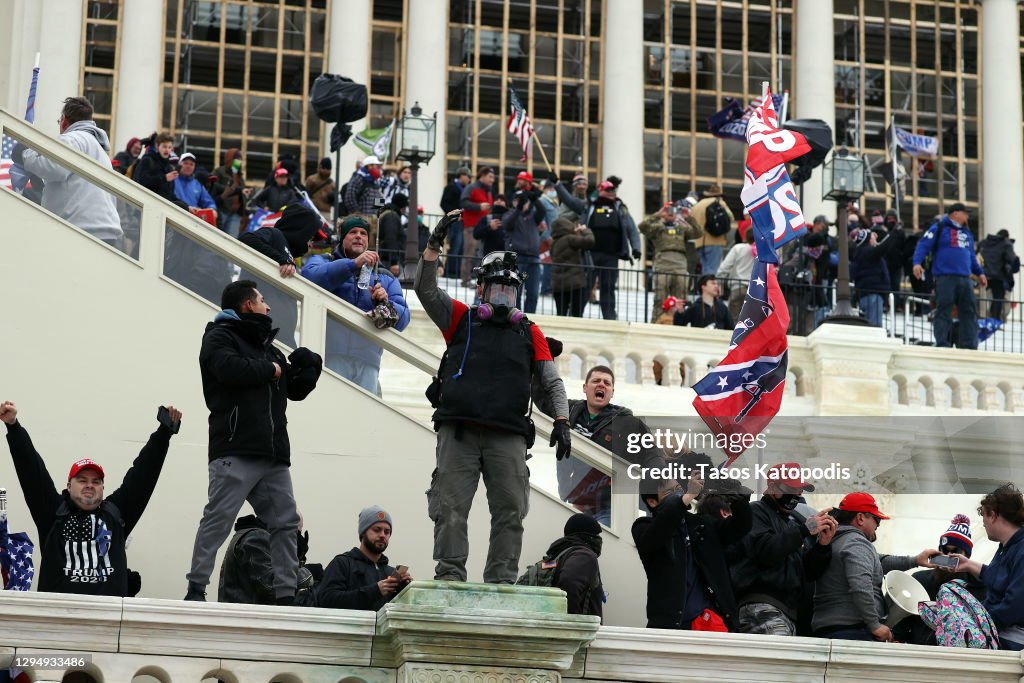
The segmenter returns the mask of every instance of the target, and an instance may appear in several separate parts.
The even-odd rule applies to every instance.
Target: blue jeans
[[[722,259],[723,246],[706,246],[699,249],[699,254],[702,270],[702,274],[716,274]]]
[[[445,276],[458,278],[460,275],[460,271],[462,260],[458,257],[462,255],[463,243],[463,226],[462,221],[458,221],[449,227],[448,238],[449,243],[448,256],[445,267]]]
[[[238,238],[240,230],[240,222],[241,216],[238,214],[229,214],[221,216],[221,230],[233,237]]]
[[[526,275],[526,279],[517,296],[517,305],[524,313],[529,314],[536,312],[540,287],[540,267],[539,256],[519,256],[517,265]],[[525,308],[522,304],[524,289],[525,291]]]
[[[541,294],[550,294],[552,291],[552,282],[553,268],[551,264],[542,264],[541,281]]]
[[[869,294],[861,295],[859,299],[859,307],[870,324],[877,327],[883,327],[883,300],[881,294]]]
[[[950,347],[952,343],[951,337],[952,329],[952,308],[955,304],[958,310],[959,329],[958,348],[978,349],[977,304],[974,294],[972,281],[967,276],[937,276],[935,280],[936,304],[933,326],[936,347]]]

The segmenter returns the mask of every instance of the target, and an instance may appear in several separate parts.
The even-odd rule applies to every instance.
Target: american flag
[[[521,102],[511,84],[509,87],[510,105],[512,110],[508,122],[508,131],[517,138],[523,150],[523,156],[521,160],[525,161],[529,155],[532,145],[532,140],[535,132],[532,124]]]
[[[0,187],[13,191],[11,176],[12,157],[15,140],[7,136],[3,136],[0,146]]]
[[[776,277],[774,266],[759,261],[755,263],[745,298],[726,357],[693,387],[697,395],[693,404],[699,415],[716,436],[716,442],[726,441],[727,467],[752,444],[755,436],[763,431],[780,408],[788,365],[788,343],[786,332],[790,321],[789,312]]]
[[[9,534],[6,514],[6,510],[0,510],[0,577],[2,581],[4,590],[21,591],[30,591],[34,570],[32,555],[34,545],[27,535],[23,532]]]

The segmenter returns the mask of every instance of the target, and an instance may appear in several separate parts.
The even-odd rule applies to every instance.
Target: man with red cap
[[[738,615],[739,631],[747,633],[796,636],[799,612],[811,583],[822,574],[832,559],[831,541],[838,526],[836,520],[823,511],[806,519],[795,510],[804,491],[813,492],[815,487],[801,479],[799,463],[784,463],[768,469],[768,485],[762,498],[751,504],[752,524],[751,530],[740,543],[740,558],[730,569],[739,608]]]
[[[117,490],[104,498],[104,469],[88,457],[72,463],[64,492],[58,492],[42,458],[35,449],[27,432],[18,420],[18,408],[12,401],[0,402],[0,421],[7,424],[7,438],[21,487],[39,534],[41,558],[37,590],[50,592],[127,597],[134,594],[129,588],[125,543],[146,508],[160,474],[172,434],[177,432],[182,413],[172,406],[166,406],[167,414],[134,461]]]
[[[926,549],[913,556],[879,555],[873,544],[882,521],[891,519],[880,511],[873,496],[865,492],[847,494],[831,514],[839,525],[832,542],[832,560],[815,585],[813,626],[815,636],[837,639],[892,642],[892,632],[885,624],[887,609],[881,586],[884,573],[893,570],[907,570],[916,566],[931,567],[930,558],[941,553],[935,549]]]
[[[596,198],[581,215],[580,222],[585,224],[595,235],[595,246],[591,252],[599,283],[601,312],[604,319],[617,320],[616,297],[619,260],[629,259],[631,263],[641,256],[640,234],[633,219],[624,203],[616,196],[621,179],[611,176],[599,184]]]

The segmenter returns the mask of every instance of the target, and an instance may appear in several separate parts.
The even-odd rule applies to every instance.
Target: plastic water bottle
[[[369,289],[372,275],[372,269],[368,266],[364,264],[361,268],[357,284],[357,288],[364,290]]]

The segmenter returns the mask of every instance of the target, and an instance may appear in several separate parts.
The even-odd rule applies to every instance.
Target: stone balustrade
[[[596,617],[567,615],[565,595],[557,589],[416,581],[379,612],[270,607],[22,593],[0,594],[0,659],[37,653],[88,654],[91,660],[83,666],[46,670],[27,668],[31,681],[42,682],[70,680],[104,683],[180,682],[269,683],[545,683],[601,681],[656,683],[684,680],[805,682],[932,681],[955,672],[958,683],[1019,683],[1024,675],[1021,653],[734,634],[701,633],[599,626]]]

